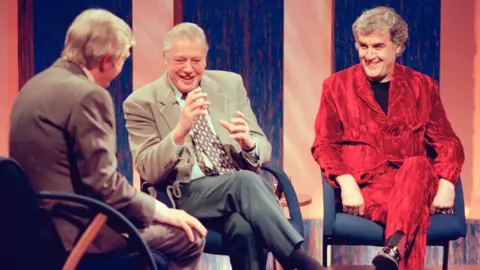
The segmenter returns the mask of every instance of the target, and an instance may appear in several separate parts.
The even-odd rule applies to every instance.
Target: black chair
[[[0,179],[3,193],[0,197],[0,212],[2,219],[0,230],[1,239],[0,264],[0,269],[146,269],[168,269],[168,262],[163,255],[151,251],[132,223],[115,209],[95,199],[75,194],[67,194],[44,191],[35,193],[19,164],[12,159],[0,158]],[[45,218],[46,211],[39,208],[38,200],[52,200],[72,202],[86,206],[92,214],[92,219],[70,253],[66,253],[50,218]],[[128,235],[128,248],[114,252],[94,255],[85,254],[88,246],[103,226],[106,224],[107,220],[117,225],[120,230]]]
[[[327,267],[327,247],[330,245],[360,245],[383,246],[385,241],[384,231],[384,227],[365,218],[340,212],[337,212],[335,201],[335,192],[333,187],[325,179],[323,172],[322,173],[324,210],[323,250],[323,264]],[[427,246],[443,246],[443,270],[448,269],[449,241],[457,239],[466,235],[466,224],[463,193],[461,181],[459,179],[456,190],[454,205],[454,215],[431,215],[431,224],[427,233]]]
[[[290,216],[289,220],[292,225],[303,237],[304,235],[304,229],[303,220],[298,199],[293,186],[288,177],[282,169],[272,165],[264,165],[260,169],[271,174],[278,182],[278,186],[275,192],[276,196],[280,199],[283,193],[286,201]],[[226,255],[223,243],[224,243],[222,232],[208,227],[207,224],[207,230],[206,243],[204,252],[206,253],[218,255]],[[157,198],[171,208],[172,206],[166,193],[166,188],[163,186],[157,188]],[[142,186],[142,191],[148,194],[148,189],[153,186],[143,181]]]

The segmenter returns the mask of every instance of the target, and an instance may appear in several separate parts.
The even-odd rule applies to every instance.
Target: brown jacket
[[[185,183],[190,181],[193,164],[193,147],[191,135],[186,136],[185,146],[178,156],[175,152],[171,132],[175,128],[180,116],[180,108],[177,102],[174,91],[165,73],[161,78],[133,92],[124,102],[124,114],[127,122],[126,126],[129,133],[129,141],[135,166],[143,180],[155,185],[168,184],[167,194],[172,200],[172,196],[180,199],[181,195],[178,187],[180,183]],[[259,126],[251,107],[241,76],[231,72],[206,70],[204,74],[200,85],[203,91],[209,95],[206,99],[210,101],[209,112],[216,134],[228,153],[240,168],[253,170],[270,159],[271,155],[271,146],[264,133]],[[222,119],[228,121],[235,116],[237,110],[243,112],[250,129],[250,133],[258,148],[258,160],[253,162],[243,154],[240,146],[218,122]]]
[[[104,89],[89,80],[79,66],[73,63],[60,59],[47,69],[34,77],[22,88],[14,104],[11,115],[10,140],[9,144],[11,157],[18,161],[25,171],[35,189],[80,194],[101,200],[123,213],[139,227],[145,227],[151,224],[154,212],[154,200],[149,196],[136,191],[117,170],[115,119],[113,103],[110,94]],[[78,217],[80,206],[56,202],[43,202],[42,207],[56,213],[54,223],[66,249],[70,250],[80,229],[67,220],[73,218],[84,224],[85,220]],[[103,230],[90,247],[89,252],[102,252],[112,250],[124,244],[123,238],[107,227]]]

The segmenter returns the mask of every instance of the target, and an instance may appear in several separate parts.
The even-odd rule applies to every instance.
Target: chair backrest
[[[465,237],[466,235],[467,227],[465,213],[465,208],[463,191],[462,182],[460,178],[459,180],[456,187],[454,204],[453,208],[454,214],[462,229],[460,232],[461,232],[461,237]]]
[[[0,216],[2,220],[0,223],[0,233],[1,237],[0,246],[0,268],[5,269],[35,269],[42,265],[46,265],[46,253],[40,229],[39,209],[34,191],[19,165],[13,159],[0,158],[0,182],[2,193],[0,197]]]

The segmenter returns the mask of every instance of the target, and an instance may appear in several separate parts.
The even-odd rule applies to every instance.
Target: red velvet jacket
[[[464,152],[460,141],[455,134],[447,117],[441,102],[437,82],[423,74],[396,63],[390,86],[388,109],[387,116],[376,101],[372,90],[361,65],[357,65],[334,74],[324,81],[320,107],[316,118],[315,127],[316,136],[311,150],[314,158],[323,170],[329,182],[338,187],[333,180],[335,176],[346,174],[352,174],[360,185],[372,177],[364,177],[368,174],[373,174],[385,168],[389,161],[401,166],[405,158],[413,156],[427,156],[426,144],[431,145],[437,154],[432,164],[439,177],[451,181],[455,186],[458,180],[464,160]]]

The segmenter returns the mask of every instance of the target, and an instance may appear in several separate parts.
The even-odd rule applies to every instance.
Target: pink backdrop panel
[[[311,205],[303,207],[302,212],[305,219],[320,218],[323,214],[322,187],[319,167],[313,159],[310,153],[310,148],[314,138],[314,121],[319,105],[322,81],[332,73],[332,0],[305,0],[301,1],[291,0],[285,0],[284,29],[284,169],[291,178],[297,193],[311,195],[313,200]]]
[[[18,92],[18,37],[17,30],[18,26],[17,19],[17,0],[0,1],[0,37],[2,37],[2,41],[0,43],[0,59],[3,59],[0,63],[0,156],[8,156],[8,144],[9,120],[11,107]]]
[[[480,166],[480,60],[480,3],[475,0],[465,0],[460,4],[453,0],[442,0],[441,18],[440,63],[440,89],[442,101],[455,131],[460,138],[464,147],[466,158],[462,173],[462,181],[464,190],[467,219],[480,219]]]
[[[133,29],[136,39],[136,44],[133,48],[133,90],[137,89],[160,77],[164,71],[164,59],[162,53],[163,43],[163,39],[167,31],[173,26],[174,18],[174,0],[132,0],[133,18]],[[138,174],[134,170],[134,186],[138,188],[140,181]]]

